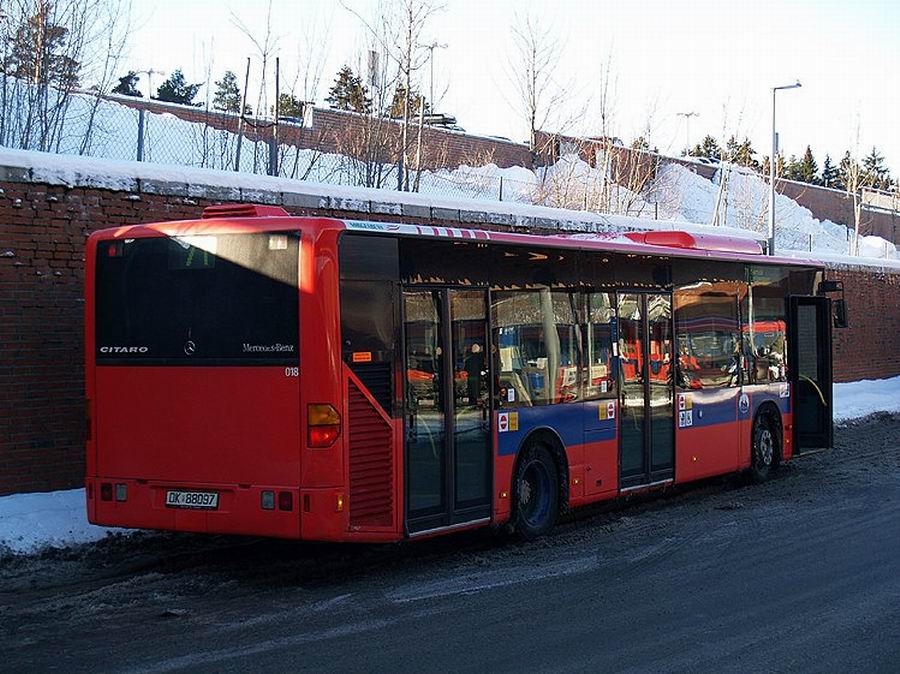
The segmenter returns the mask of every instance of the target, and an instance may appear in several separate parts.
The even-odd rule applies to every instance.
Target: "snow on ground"
[[[57,492],[17,494],[0,497],[0,558],[5,551],[15,554],[33,554],[48,548],[66,547],[100,540],[112,533],[120,533],[125,530],[100,527],[89,524],[86,518],[84,488]],[[900,376],[887,379],[834,384],[834,422],[842,422],[867,416],[877,412],[900,413]]]
[[[900,376],[891,378],[876,380],[863,380],[845,383],[836,383],[833,388],[834,404],[834,422],[841,422],[866,416],[878,412],[900,412]]]
[[[5,550],[15,554],[32,554],[51,547],[63,547],[100,540],[109,534],[121,531],[92,525],[87,521],[85,505],[85,491],[83,488],[62,491],[17,494],[0,497],[0,557]]]

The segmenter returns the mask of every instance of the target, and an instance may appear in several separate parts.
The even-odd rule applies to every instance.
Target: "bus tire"
[[[752,436],[751,459],[751,465],[749,471],[750,480],[754,483],[759,484],[768,480],[776,468],[780,458],[780,437],[774,422],[768,414],[760,414],[754,423]]]
[[[559,508],[559,491],[557,466],[550,452],[544,444],[538,442],[531,444],[525,448],[517,463],[513,486],[515,499],[514,504],[513,526],[518,536],[526,540],[531,540],[547,533],[556,522]]]

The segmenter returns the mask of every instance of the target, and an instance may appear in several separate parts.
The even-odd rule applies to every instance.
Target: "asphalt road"
[[[884,416],[838,430],[836,449],[791,464],[765,486],[747,486],[737,479],[721,479],[637,504],[579,512],[540,541],[522,544],[480,533],[396,546],[343,546],[180,535],[146,535],[33,558],[0,561],[0,670],[83,672],[379,671],[842,672],[900,672],[900,416]]]

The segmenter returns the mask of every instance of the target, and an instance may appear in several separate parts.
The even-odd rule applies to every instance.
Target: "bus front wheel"
[[[515,530],[520,537],[526,540],[534,539],[548,532],[555,523],[558,513],[559,496],[558,473],[554,460],[550,452],[544,445],[537,443],[526,448],[518,463],[514,480],[515,505],[513,522]]]
[[[780,456],[780,442],[778,430],[770,417],[763,413],[757,419],[753,426],[751,466],[749,472],[751,481],[758,484],[767,481],[777,466]]]

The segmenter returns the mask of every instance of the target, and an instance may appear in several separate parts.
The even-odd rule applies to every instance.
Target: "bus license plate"
[[[169,490],[166,496],[166,506],[180,508],[216,509],[218,505],[218,493],[214,492],[185,491],[177,490]]]

